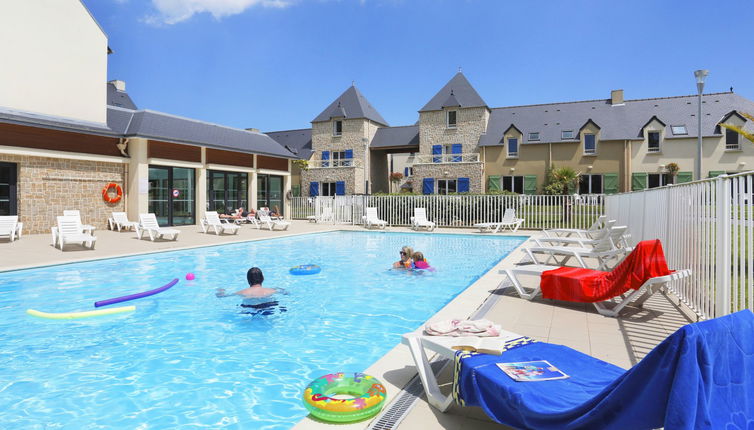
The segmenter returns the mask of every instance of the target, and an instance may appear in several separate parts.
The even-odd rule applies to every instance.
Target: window
[[[648,152],[660,152],[660,133],[655,131],[653,132],[648,132]]]
[[[572,139],[574,138],[573,130],[562,130],[561,135],[561,140]]]
[[[447,111],[447,128],[456,128],[457,126],[457,111],[453,110],[449,110],[451,111]]]
[[[668,185],[670,182],[670,174],[661,174],[657,173],[655,174],[651,173],[647,175],[647,188],[656,188],[662,186]]]
[[[502,189],[506,191],[522,194],[524,193],[524,176],[502,176]]]
[[[322,182],[321,185],[321,195],[324,196],[335,196],[336,194],[336,183],[334,182]]]
[[[687,129],[685,125],[672,125],[671,128],[673,135],[686,135],[688,134]]]
[[[518,139],[516,138],[509,138],[507,144],[507,153],[509,158],[517,158],[519,155],[518,143]]]
[[[725,140],[726,144],[725,149],[728,150],[740,150],[739,141],[739,134],[733,130],[732,130],[726,128]]]
[[[457,192],[457,183],[456,179],[438,179],[438,187],[437,194],[447,195],[448,194]]]
[[[596,154],[596,136],[593,134],[584,134],[584,154]]]
[[[529,135],[528,140],[531,141],[539,141],[540,139],[539,132],[530,132]]]
[[[343,127],[343,121],[341,120],[335,120],[333,123],[333,136],[340,136],[342,135]]]
[[[601,175],[582,174],[580,175],[579,188],[579,194],[601,194],[603,191],[603,176]]]
[[[332,167],[347,167],[351,166],[351,158],[347,157],[346,151],[331,151]]]

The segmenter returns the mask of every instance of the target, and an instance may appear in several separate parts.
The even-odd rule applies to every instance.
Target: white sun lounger
[[[112,212],[110,218],[108,219],[108,223],[110,230],[114,230],[117,228],[118,231],[125,230],[129,230],[134,229],[137,225],[137,223],[128,220],[126,212]]]
[[[596,235],[599,235],[599,231],[603,229],[608,224],[607,216],[603,215],[598,217],[596,221],[587,229],[583,229],[563,228],[542,230],[546,237],[570,237],[575,236],[580,238],[593,239],[597,239]],[[614,223],[615,223],[615,220],[610,220]]]
[[[410,218],[412,225],[412,229],[417,230],[421,228],[425,228],[429,231],[433,231],[436,227],[436,224],[433,222],[428,220],[425,208],[414,208],[414,216]]]
[[[568,261],[572,258],[576,259],[580,267],[589,268],[583,258],[593,258],[597,259],[601,270],[609,270],[608,263],[612,260],[619,260],[634,249],[627,246],[617,247],[616,244],[623,244],[626,240],[622,238],[628,227],[622,226],[613,228],[608,235],[596,241],[589,246],[585,247],[567,246],[539,246],[524,248],[524,250],[535,264],[541,263],[536,259],[536,254],[544,254],[548,256],[545,263],[553,262],[559,266],[565,266]],[[559,261],[555,256],[563,256],[563,259]]]
[[[62,251],[66,243],[79,243],[93,250],[96,239],[92,234],[86,233],[78,217],[74,216],[57,216],[57,226],[55,235],[57,236],[55,240]]]
[[[157,238],[165,237],[165,235],[172,236],[172,240],[176,240],[181,230],[159,227],[156,217],[154,213],[139,214],[139,223],[136,227],[136,233],[138,238],[141,239],[146,232],[152,242]]]
[[[219,213],[212,211],[206,212],[203,218],[200,223],[202,229],[204,233],[208,232],[210,228],[214,231],[216,235],[220,235],[222,233],[230,233],[237,234],[240,228],[241,227],[233,223],[223,223],[219,217]]]
[[[670,281],[681,279],[691,275],[691,270],[680,270],[668,275],[651,278],[644,283],[641,287],[622,296],[616,297],[609,301],[593,303],[598,312],[603,315],[610,317],[616,317],[625,306],[631,303],[635,306],[640,307],[652,294],[665,288]],[[504,269],[499,272],[506,275],[511,282],[518,295],[527,300],[531,300],[542,292],[539,283],[529,292],[523,287],[518,277],[523,275],[534,276],[541,276],[543,272],[560,268],[560,266],[538,265],[525,265],[514,268]]]
[[[291,224],[290,222],[282,220],[274,220],[270,217],[269,213],[263,215],[260,211],[259,216],[259,223],[266,226],[271,232],[276,227],[281,227],[285,231]]]
[[[525,220],[522,218],[516,218],[515,209],[511,208],[507,208],[504,213],[503,218],[500,222],[487,222],[474,224],[474,227],[479,229],[481,233],[489,232],[494,233],[498,233],[499,231],[503,231],[507,228],[512,232],[516,232]]]
[[[8,237],[11,243],[15,240],[17,236],[20,237],[18,222],[18,216],[15,215],[11,216],[0,216],[0,237]]]
[[[333,221],[334,217],[332,208],[328,206],[322,207],[320,215],[315,215],[307,216],[307,220],[310,222],[322,222]]]
[[[364,225],[367,228],[371,228],[372,226],[376,226],[383,229],[387,226],[387,222],[383,220],[379,219],[376,207],[366,207],[366,213],[363,217]]]

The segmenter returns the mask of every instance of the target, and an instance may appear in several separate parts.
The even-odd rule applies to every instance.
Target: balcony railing
[[[431,164],[440,163],[479,162],[480,160],[479,153],[463,153],[461,154],[444,154],[422,155],[416,155],[415,158],[414,164]]]
[[[357,167],[359,168],[363,166],[361,159],[336,159],[334,160],[309,160],[308,164],[308,168],[338,168]]]

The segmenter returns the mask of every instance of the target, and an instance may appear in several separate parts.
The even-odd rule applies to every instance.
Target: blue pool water
[[[400,335],[415,329],[523,241],[523,237],[488,237],[465,235],[334,232],[3,273],[0,277],[0,428],[40,428],[90,429],[97,428],[162,429],[189,426],[199,428],[289,428],[306,414],[299,397],[309,381],[326,373],[362,371],[400,342]],[[222,286],[232,291],[245,287],[245,273],[251,265],[263,268],[267,287],[284,287],[290,294],[280,296],[272,316],[244,315],[238,298],[215,298],[215,289]],[[134,313],[72,321],[44,320],[25,315],[27,307],[47,312],[91,311],[95,301],[160,287],[177,276],[181,282],[164,293],[130,302],[138,307]],[[387,270],[404,244],[423,252],[437,272],[419,275]],[[321,265],[322,273],[310,276],[291,276],[289,267],[309,263]],[[183,279],[188,271],[197,274],[194,282]]]

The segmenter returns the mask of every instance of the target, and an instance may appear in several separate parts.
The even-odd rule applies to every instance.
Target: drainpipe
[[[631,142],[628,140],[624,140],[624,166],[625,170],[624,175],[624,192],[628,192],[631,191],[631,175],[632,171],[631,160]]]

